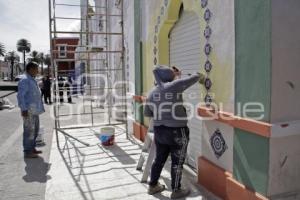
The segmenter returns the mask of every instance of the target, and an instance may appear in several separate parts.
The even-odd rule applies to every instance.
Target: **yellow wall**
[[[224,2],[209,1],[208,8],[214,13],[210,23],[213,33],[210,42],[213,49],[209,57],[209,59],[213,65],[213,68],[209,76],[213,83],[211,90],[215,103],[224,103],[224,110],[230,112],[234,112],[234,66],[235,61],[234,54],[235,50],[234,39],[234,8],[231,0],[224,0]],[[205,10],[201,6],[201,1],[189,0],[169,0],[163,15],[162,16],[161,9],[164,5],[165,1],[161,0],[159,5],[155,5],[155,9],[150,12],[149,21],[146,28],[148,35],[147,39],[143,45],[144,54],[143,61],[144,62],[143,67],[143,86],[144,90],[142,94],[146,95],[150,91],[153,86],[154,81],[152,71],[154,64],[154,60],[155,56],[153,50],[156,45],[158,50],[157,57],[157,64],[169,65],[169,45],[168,36],[170,31],[178,19],[179,10],[182,3],[183,3],[185,11],[194,11],[199,17],[201,33],[203,33],[206,23],[203,17]],[[204,73],[204,65],[206,61],[206,56],[203,50],[199,56],[201,65],[198,70]],[[205,36],[201,35],[201,49],[204,49],[206,42]],[[154,38],[155,34],[158,38],[158,42],[154,44]],[[161,21],[159,25],[156,17],[161,16]],[[158,23],[158,32],[155,32],[155,28]]]

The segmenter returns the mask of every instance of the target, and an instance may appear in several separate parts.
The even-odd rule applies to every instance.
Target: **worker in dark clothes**
[[[52,104],[51,99],[51,81],[48,75],[44,81],[43,86],[44,84],[44,101],[46,104],[50,103],[48,104]]]
[[[59,99],[60,103],[63,103],[64,101],[64,79],[61,77],[59,77],[58,80],[58,85],[59,95]]]
[[[65,87],[67,91],[67,93],[68,103],[72,103],[71,88],[72,90],[72,81],[71,77],[68,77],[68,81],[65,82]]]
[[[41,98],[43,99],[44,98],[45,100],[45,94],[44,83],[45,79],[43,76],[42,80],[39,81],[38,84],[39,87],[41,92]]]
[[[151,170],[151,179],[149,185],[148,193],[152,195],[161,192],[165,189],[165,186],[158,182],[161,172],[170,153],[172,161],[171,168],[171,186],[172,188],[171,199],[176,199],[186,197],[190,191],[181,187],[181,181],[183,166],[186,156],[189,139],[189,129],[187,126],[188,119],[185,107],[184,108],[182,93],[197,82],[204,83],[205,77],[202,73],[196,73],[185,78],[180,78],[181,72],[175,67],[172,69],[166,66],[157,66],[153,71],[157,85],[153,89],[147,97],[144,111],[144,115],[148,117],[152,117],[154,129],[154,140],[156,147],[156,157]]]

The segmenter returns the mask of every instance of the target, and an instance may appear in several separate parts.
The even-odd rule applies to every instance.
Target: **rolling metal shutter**
[[[183,12],[179,20],[176,24],[172,30],[170,34],[170,66],[176,65],[182,70],[184,74],[199,72],[200,70],[200,55],[201,51],[200,36],[200,26],[199,17],[195,13],[191,12]],[[190,119],[188,125],[190,129],[190,142],[188,148],[187,163],[196,169],[197,166],[197,160],[200,155],[201,151],[201,130],[202,124],[200,120],[195,117]],[[201,88],[200,84],[196,84],[184,92],[184,101],[191,103],[195,105],[201,101],[200,94]],[[194,93],[193,97],[188,97],[190,93]],[[188,108],[188,112],[190,112]]]

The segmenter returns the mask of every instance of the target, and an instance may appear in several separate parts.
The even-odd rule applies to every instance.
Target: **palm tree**
[[[0,56],[5,56],[5,47],[1,42],[0,45]]]
[[[20,57],[19,56],[15,51],[11,51],[10,53],[9,51],[5,57],[5,61],[10,62],[11,66],[11,82],[13,79],[13,74],[14,70],[13,72],[14,65],[20,61]]]
[[[35,62],[39,64],[40,64],[41,61],[40,60],[39,53],[35,50],[33,51],[32,51],[30,55],[32,57],[28,58],[29,63],[30,62]]]
[[[44,64],[47,65],[47,71],[49,77],[50,74],[50,70],[51,62],[51,58],[50,54],[46,54],[44,58]]]
[[[23,39],[23,38],[19,40],[18,39],[17,45],[17,49],[18,51],[23,53],[24,70],[25,72],[26,61],[25,63],[26,59],[25,56],[26,56],[25,54],[30,52],[31,50],[31,44],[27,39]]]
[[[40,52],[38,56],[39,56],[39,58],[41,66],[41,75],[45,74],[44,73],[44,64],[45,56],[43,52]]]

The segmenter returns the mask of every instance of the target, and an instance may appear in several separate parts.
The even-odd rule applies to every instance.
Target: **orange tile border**
[[[145,102],[146,98],[145,96],[133,95],[133,99],[137,102],[141,103]]]
[[[147,134],[148,127],[145,126],[140,124],[141,123],[135,122],[133,122],[133,133],[134,137],[143,142],[144,142],[146,134]]]
[[[198,158],[198,183],[217,196],[225,200],[267,200],[269,199],[256,192],[252,191],[248,189],[242,184],[235,180],[230,172],[228,172],[205,158],[202,156]]]
[[[133,134],[135,138],[140,140],[141,136],[141,128],[139,123],[135,122],[133,122]]]
[[[148,131],[148,127],[147,127],[143,125],[141,125],[141,130],[140,139],[143,143],[145,141],[145,137],[146,137]]]
[[[249,190],[243,185],[231,177],[227,177],[226,181],[226,185],[227,193],[228,200],[267,200],[269,199],[253,191]]]
[[[233,127],[238,128],[242,130],[245,130],[252,133],[265,137],[270,138],[271,136],[272,124],[267,123],[250,119],[238,117],[231,113],[220,111],[216,111],[210,108],[206,107],[202,107],[198,108],[198,115],[205,118],[212,118],[217,121],[224,123]]]
[[[226,185],[226,181],[227,177],[232,177],[231,173],[228,172],[212,163],[212,162],[203,157],[199,157],[198,160],[198,183],[217,196],[225,200],[228,200],[227,196]]]
[[[213,117],[213,120],[215,120],[229,125],[235,128],[238,128],[261,136],[264,137],[270,138],[271,136],[272,128],[272,124],[251,119],[238,117],[231,113],[222,111],[216,111],[210,108],[201,106],[203,107],[198,107],[198,114],[199,116],[208,118]],[[134,94],[133,99],[137,102],[141,103],[145,102],[146,98],[145,96],[135,95]]]

